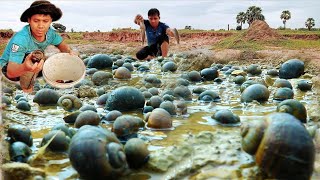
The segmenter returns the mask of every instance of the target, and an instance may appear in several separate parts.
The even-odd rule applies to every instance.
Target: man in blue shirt
[[[62,52],[66,52],[71,54],[76,55],[76,52],[72,51],[68,45],[64,42],[62,37],[53,30],[50,26],[53,21],[57,21],[61,18],[62,14],[61,9],[52,4],[48,1],[44,0],[34,1],[28,9],[24,11],[20,18],[21,22],[28,22],[29,24],[25,26],[22,30],[18,32],[11,38],[4,51],[0,59],[0,66],[2,70],[3,75],[8,79],[12,81],[19,81],[20,77],[24,75],[25,73],[30,72],[37,74],[42,70],[44,59],[43,59],[38,62],[33,62],[31,57],[33,51],[39,50],[44,51],[48,45],[54,45]]]
[[[143,31],[142,34],[142,43],[144,40],[144,30],[147,36],[148,46],[146,46],[136,53],[136,57],[140,60],[146,59],[150,59],[155,57],[158,56],[166,57],[168,55],[169,43],[169,39],[168,35],[175,38],[178,44],[180,39],[178,33],[178,32],[175,28],[173,29],[169,28],[169,26],[164,23],[160,22],[160,13],[158,9],[154,8],[153,8],[148,11],[148,20],[144,20],[142,16],[139,14],[135,16],[134,23],[135,23],[141,27],[139,28]]]

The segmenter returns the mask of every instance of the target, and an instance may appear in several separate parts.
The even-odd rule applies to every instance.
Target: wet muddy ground
[[[224,82],[218,83],[213,81],[195,82],[190,82],[189,88],[191,92],[195,87],[201,87],[215,91],[219,94],[221,101],[217,102],[202,102],[198,100],[198,95],[192,93],[192,100],[187,102],[187,113],[172,116],[174,129],[170,130],[161,130],[155,131],[147,128],[141,129],[138,133],[138,137],[145,140],[151,153],[151,157],[148,163],[141,169],[133,170],[124,178],[139,179],[260,179],[261,174],[254,162],[253,158],[241,149],[240,125],[255,120],[262,120],[265,115],[276,111],[276,107],[279,102],[273,100],[273,95],[277,87],[269,86],[270,96],[267,102],[261,104],[257,102],[245,104],[240,102],[240,86],[233,83],[233,76],[219,70],[219,76]],[[32,131],[32,135],[34,139],[33,153],[37,152],[42,138],[55,124],[64,122],[62,118],[67,114],[60,106],[50,106],[42,107],[32,101],[34,95],[27,95],[28,100],[32,107],[30,111],[21,113],[13,104],[2,111],[6,114],[4,120],[10,124],[19,123],[27,125]],[[162,81],[162,85],[159,89],[160,93],[173,86],[180,75],[188,71],[179,69],[175,72],[161,72],[160,63],[155,59],[149,62],[138,62],[149,67],[151,72],[140,72],[135,69],[132,73],[132,78],[128,80],[111,79],[105,89],[109,93],[117,87],[128,85],[138,88],[144,87],[143,78],[149,74],[154,74]],[[43,163],[37,166],[45,171],[48,179],[74,179],[78,178],[77,172],[71,167],[67,153],[53,153],[49,152],[45,154]],[[297,79],[290,79],[294,93],[294,99],[298,100],[304,104],[307,110],[317,107],[319,102],[315,90],[303,92],[296,88],[297,81],[301,79],[311,80],[314,75],[310,74]],[[240,117],[241,123],[234,126],[223,126],[210,117],[220,109],[229,109]],[[81,98],[84,104],[90,104],[96,107],[100,115],[104,115],[108,112],[103,107],[96,104],[97,97],[92,98]],[[320,178],[319,169],[320,160],[316,154],[315,170],[311,179],[316,179]],[[262,66],[263,70],[262,74],[258,76],[246,77],[250,79],[265,78],[266,72],[273,66]],[[191,62],[192,60],[175,55],[171,58],[177,62]],[[122,113],[145,118],[141,110]],[[56,90],[62,94],[73,94],[77,89]],[[318,124],[308,118],[307,129]],[[111,129],[112,123],[101,123],[104,128]],[[15,90],[12,96],[21,92],[21,90]],[[40,84],[45,85],[44,81],[40,79]],[[177,104],[180,100],[176,99],[173,104]],[[245,67],[234,64],[241,69]],[[278,76],[271,79],[276,80]],[[85,78],[90,79],[90,75]],[[112,70],[104,70],[110,72]]]

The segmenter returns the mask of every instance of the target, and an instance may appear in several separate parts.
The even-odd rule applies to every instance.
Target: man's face
[[[153,16],[148,16],[149,21],[152,27],[155,28],[158,26],[160,19],[161,18],[157,15],[151,15]]]
[[[45,36],[52,22],[52,19],[50,15],[38,14],[34,14],[36,15],[31,16],[31,18],[28,18],[28,22],[30,25],[31,31],[33,36],[37,38]]]

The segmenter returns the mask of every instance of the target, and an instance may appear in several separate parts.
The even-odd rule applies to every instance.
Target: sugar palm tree
[[[291,14],[289,10],[284,10],[281,14],[281,16],[280,17],[283,22],[284,26],[284,30],[286,27],[286,21],[290,19],[291,18]]]
[[[312,18],[308,18],[305,23],[305,26],[308,28],[309,32],[314,25],[315,27],[315,20]]]
[[[246,14],[246,20],[249,25],[250,26],[253,21],[256,20],[260,20],[264,21],[265,19],[264,15],[262,13],[262,9],[259,7],[255,6],[251,6],[247,9]]]
[[[245,23],[246,19],[246,14],[243,12],[239,12],[239,13],[236,17],[237,23],[241,23],[240,24],[242,30],[242,24]]]

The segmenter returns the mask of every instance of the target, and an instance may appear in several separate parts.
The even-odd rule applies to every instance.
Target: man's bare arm
[[[42,69],[43,61],[38,62],[34,63],[32,61],[31,56],[31,52],[25,59],[25,61],[21,64],[20,64],[13,62],[9,61],[7,68],[7,75],[10,79],[11,78],[19,77],[29,71],[34,72],[34,73],[38,72]]]
[[[167,28],[166,30],[166,34],[170,36],[175,38],[177,42],[178,45],[180,42],[180,37],[178,32],[176,28]]]
[[[78,56],[79,54],[78,52],[71,49],[68,44],[64,41],[62,41],[57,47],[61,52],[68,53],[72,55]]]

